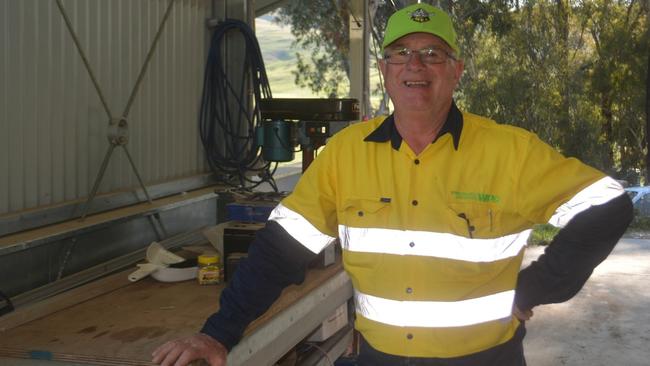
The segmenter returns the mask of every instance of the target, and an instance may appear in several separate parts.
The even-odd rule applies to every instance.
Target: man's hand
[[[152,354],[152,362],[165,366],[183,366],[187,365],[194,360],[202,359],[207,361],[212,366],[225,366],[227,351],[225,347],[216,340],[205,334],[199,333],[192,336],[168,342],[157,348]]]
[[[523,322],[523,321],[527,321],[531,319],[533,315],[533,311],[529,309],[527,310],[523,310],[523,311],[518,308],[516,304],[513,307],[513,315],[518,319]]]

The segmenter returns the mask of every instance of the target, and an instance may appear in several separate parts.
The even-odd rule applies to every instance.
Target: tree
[[[639,119],[644,76],[645,59],[638,55],[646,53],[639,21],[648,15],[633,1],[624,2],[598,1],[573,2],[558,0],[554,1],[523,1],[511,11],[512,18],[511,28],[501,34],[480,28],[471,44],[476,45],[458,98],[472,111],[490,116],[501,122],[515,124],[537,132],[542,138],[570,156],[575,156],[612,174],[624,177],[643,167],[642,123]]]
[[[610,158],[617,161],[620,175],[634,180],[638,179],[638,171],[647,170],[644,160],[646,146],[645,139],[643,111],[644,100],[643,92],[647,71],[645,59],[648,45],[648,35],[646,29],[647,10],[637,1],[604,1],[583,2],[578,10],[587,28],[593,48],[592,61],[588,70],[590,82],[589,87],[590,96],[600,112],[599,118],[601,126],[600,141],[608,145]]]

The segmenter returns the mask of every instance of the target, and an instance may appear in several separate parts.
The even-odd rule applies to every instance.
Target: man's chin
[[[395,103],[396,106],[400,105],[399,109],[405,112],[426,112],[431,110],[434,102],[430,99],[412,97],[402,101],[402,103]]]

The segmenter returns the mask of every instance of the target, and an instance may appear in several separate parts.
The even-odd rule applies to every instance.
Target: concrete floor
[[[542,306],[534,309],[534,316],[527,324],[528,332],[525,341],[525,352],[529,366],[585,365],[594,366],[650,366],[650,291],[647,286],[650,279],[650,240],[638,239],[622,239],[608,259],[599,266],[580,293],[566,303]],[[532,247],[527,250],[526,257],[528,262],[542,253],[543,248]]]

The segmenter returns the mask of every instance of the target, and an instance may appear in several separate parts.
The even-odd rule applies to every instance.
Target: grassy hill
[[[273,23],[270,16],[265,16],[256,19],[256,33],[264,61],[272,93],[274,97],[296,97],[307,98],[326,97],[323,95],[316,95],[311,90],[297,87],[294,82],[295,78],[291,72],[296,70],[296,58],[295,54],[298,50],[292,46],[294,39],[289,26],[283,26]]]

